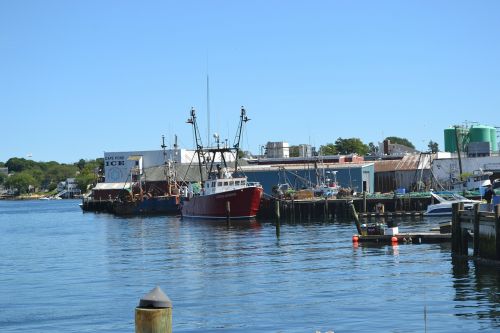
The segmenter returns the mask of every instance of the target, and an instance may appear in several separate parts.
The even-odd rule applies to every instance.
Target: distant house
[[[383,155],[396,156],[402,156],[410,154],[417,154],[420,152],[419,151],[410,147],[400,144],[393,143],[392,144],[390,140],[384,140],[380,145],[380,151],[383,152]]]
[[[8,168],[6,167],[0,167],[0,173],[3,174],[8,175]]]
[[[61,182],[58,183],[57,188],[57,192],[58,192],[57,196],[64,198],[73,198],[80,195],[81,191],[78,187],[78,185],[75,178],[69,178],[65,181]]]

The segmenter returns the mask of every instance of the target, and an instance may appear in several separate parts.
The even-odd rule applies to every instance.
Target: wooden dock
[[[417,217],[422,218],[424,215],[424,211],[399,211],[395,212],[378,212],[358,213],[359,218],[382,218],[401,217]]]
[[[364,194],[363,197],[333,198],[323,198],[317,197],[306,199],[284,199],[268,197],[261,201],[261,205],[259,213],[259,217],[264,218],[275,218],[279,215],[283,220],[308,220],[321,218],[327,220],[335,217],[348,218],[351,216],[350,209],[350,205],[353,204],[361,218],[379,218],[404,217],[419,218],[423,217],[424,210],[430,202],[430,198],[418,198],[414,199],[406,198],[388,199],[368,198]]]
[[[353,235],[353,242],[368,243],[395,244],[411,244],[434,243],[442,243],[451,241],[451,233],[442,234],[437,232],[420,232],[416,233],[399,233],[395,235]]]
[[[479,210],[479,204],[474,205],[474,210],[464,210],[463,203],[453,204],[452,227],[452,253],[458,255],[468,255],[468,243],[472,238],[473,244],[473,256],[478,258],[495,260],[500,261],[500,205],[496,205],[493,212],[484,212]]]

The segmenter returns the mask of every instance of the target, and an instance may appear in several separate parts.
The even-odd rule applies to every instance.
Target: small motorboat
[[[451,192],[444,192],[438,194],[434,192],[430,192],[433,198],[439,202],[429,205],[424,215],[429,216],[452,216],[452,205],[455,203],[464,203],[464,210],[471,210],[475,204],[482,202],[480,201],[468,199],[462,196],[457,193]]]

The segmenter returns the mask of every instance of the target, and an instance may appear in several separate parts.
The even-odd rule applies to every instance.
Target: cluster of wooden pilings
[[[328,220],[336,216],[339,217],[348,217],[350,213],[348,203],[351,200],[333,199],[321,199],[299,200],[286,200],[274,198],[272,199],[262,201],[258,217],[272,219],[276,218],[291,221],[304,221],[321,219]]]
[[[500,260],[500,205],[496,205],[492,212],[479,211],[480,205],[476,204],[473,210],[464,210],[464,203],[453,203],[452,228],[452,253],[459,255],[468,255],[469,241],[473,241],[473,256],[486,259]]]
[[[430,202],[430,198],[421,198],[399,197],[391,199],[367,198],[365,194],[361,197],[343,198],[339,199],[329,198],[314,198],[302,200],[271,198],[267,198],[261,202],[259,217],[270,219],[278,217],[285,220],[294,221],[305,221],[315,219],[329,220],[335,217],[342,218],[348,218],[352,217],[350,205],[353,204],[360,217],[381,217],[404,216],[420,216]],[[383,207],[382,211],[378,207]]]

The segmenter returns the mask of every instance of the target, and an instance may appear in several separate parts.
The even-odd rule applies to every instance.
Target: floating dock
[[[399,244],[411,244],[434,243],[440,243],[451,242],[451,233],[447,233],[443,234],[435,232],[420,232],[416,233],[400,233],[393,235],[353,235],[353,242],[366,243]]]
[[[395,212],[390,212],[376,213],[372,212],[368,213],[358,213],[359,218],[381,218],[402,217],[423,217],[424,215],[424,211],[413,211],[409,212],[405,211],[399,211]]]

